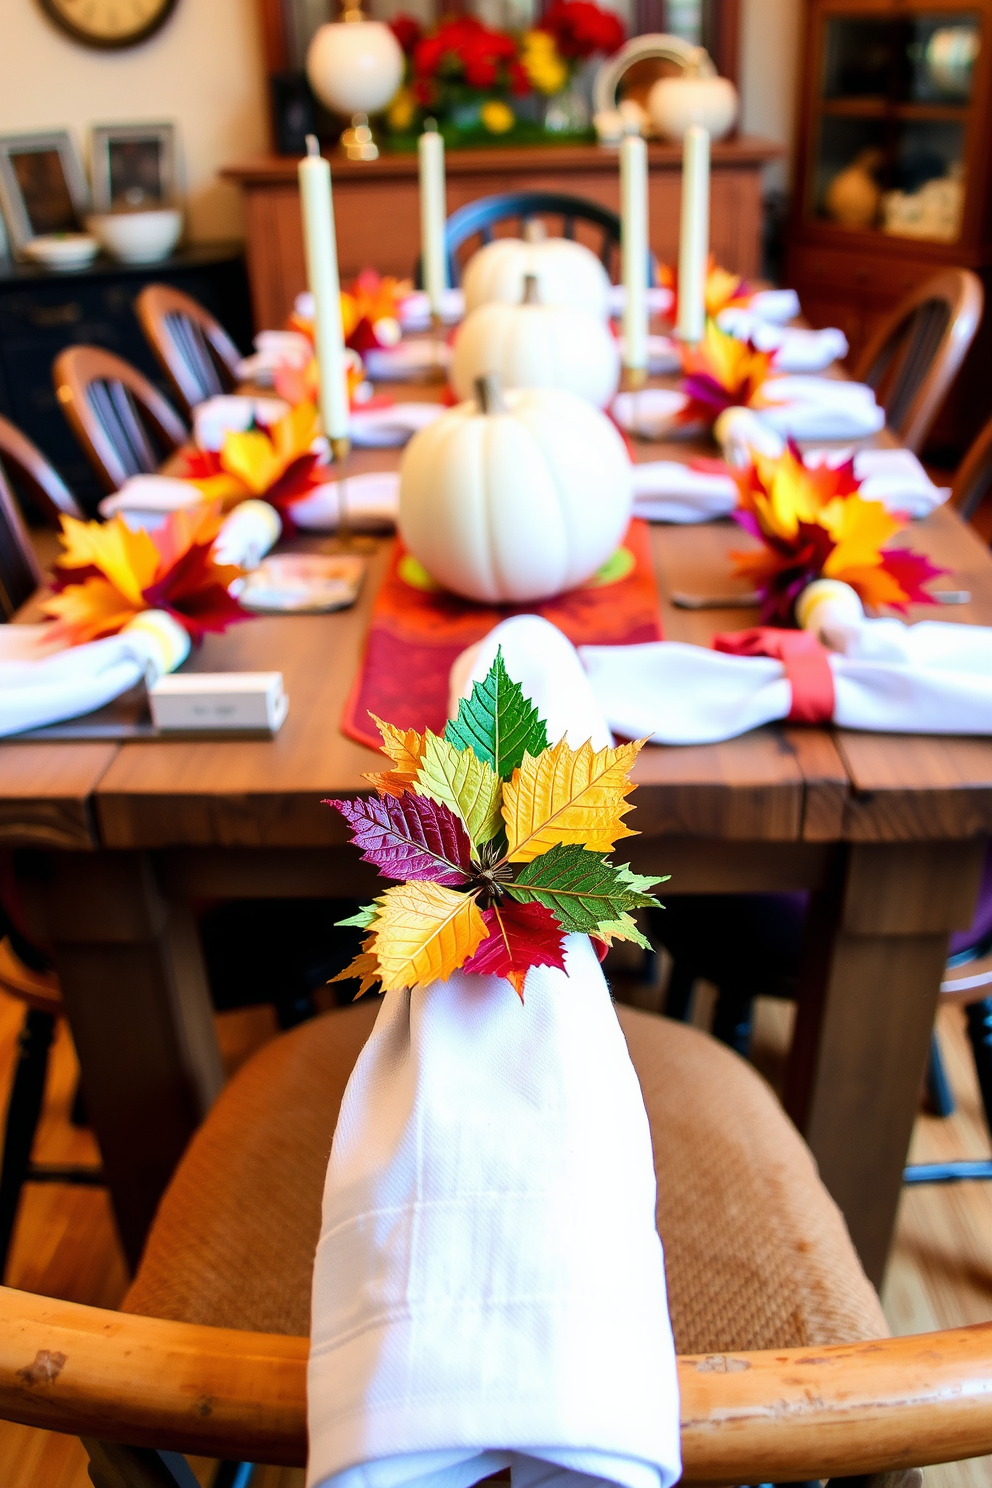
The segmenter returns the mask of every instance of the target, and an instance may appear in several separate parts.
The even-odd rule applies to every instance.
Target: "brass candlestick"
[[[336,537],[327,539],[322,545],[322,551],[329,553],[336,552],[354,555],[369,554],[377,550],[377,542],[369,536],[358,534],[353,530],[348,509],[348,497],[347,493],[348,475],[346,468],[351,452],[351,439],[347,436],[329,438],[334,466],[338,468],[337,486],[339,511]]]
[[[441,352],[444,342],[444,322],[440,312],[431,311],[431,332],[433,339],[433,363],[430,374],[431,380],[438,383],[444,383],[447,379],[447,372]]]
[[[647,440],[653,437],[641,427],[640,408],[640,394],[647,384],[648,378],[648,367],[624,367],[622,371],[621,390],[633,394],[633,417],[629,433],[634,437]]]

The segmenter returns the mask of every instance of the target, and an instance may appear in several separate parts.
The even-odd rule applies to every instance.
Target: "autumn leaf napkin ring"
[[[384,990],[424,987],[457,971],[506,977],[523,1000],[525,978],[531,966],[564,967],[564,935],[570,932],[588,933],[608,945],[618,938],[649,946],[632,917],[633,909],[659,904],[649,891],[659,882],[607,860],[617,839],[636,834],[621,819],[631,808],[629,771],[643,741],[593,751],[590,741],[573,751],[564,740],[549,746],[545,724],[519,684],[509,679],[501,653],[441,735],[400,730],[375,718],[392,770],[366,775],[378,792],[377,797],[327,801],[344,815],[362,857],[386,877],[399,880],[346,923],[369,930],[357,959],[333,980],[360,979],[360,994],[378,982]]]

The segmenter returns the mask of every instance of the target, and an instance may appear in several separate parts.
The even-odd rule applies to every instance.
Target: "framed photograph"
[[[83,231],[85,218],[89,209],[89,194],[83,168],[68,131],[54,131],[46,133],[0,136],[0,203],[13,252],[22,257],[27,243],[36,237],[56,233]]]
[[[92,131],[91,149],[94,210],[100,212],[118,209],[152,208],[175,205],[179,194],[177,166],[176,131],[173,123],[95,126]]]

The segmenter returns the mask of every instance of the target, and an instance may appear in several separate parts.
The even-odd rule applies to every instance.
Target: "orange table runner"
[[[380,738],[368,714],[373,713],[401,728],[442,732],[447,718],[450,667],[459,654],[509,616],[525,613],[540,614],[559,628],[575,644],[632,644],[662,640],[662,621],[655,579],[649,526],[641,520],[633,520],[619,551],[587,585],[540,604],[484,607],[426,585],[424,574],[396,540],[388,570],[375,601],[364,656],[344,710],[342,729],[347,736],[378,750]]]

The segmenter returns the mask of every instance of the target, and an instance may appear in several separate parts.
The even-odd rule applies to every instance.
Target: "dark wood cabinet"
[[[241,244],[216,243],[190,246],[157,265],[126,266],[102,257],[85,270],[58,273],[0,258],[0,411],[18,425],[44,452],[82,503],[93,510],[103,493],[73,437],[55,397],[50,370],[55,356],[68,345],[90,343],[112,350],[140,368],[170,400],[174,397],[140,330],[133,308],[135,297],[148,282],[165,282],[195,297],[216,315],[243,349],[249,349],[252,335],[251,313]]]

